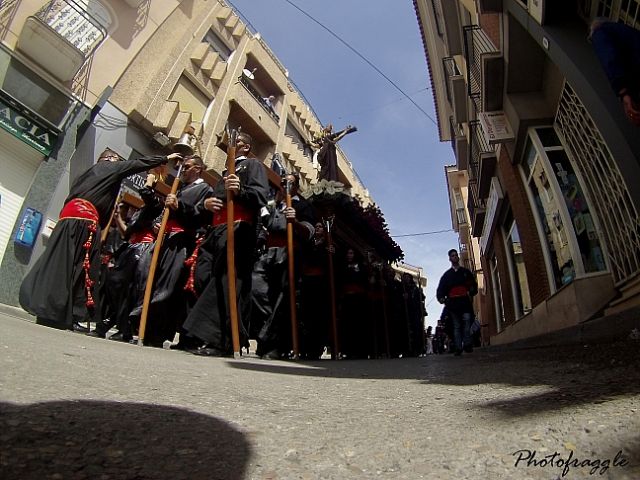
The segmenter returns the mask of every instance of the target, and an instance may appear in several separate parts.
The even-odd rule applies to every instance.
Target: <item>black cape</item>
[[[100,296],[97,288],[93,288],[95,307],[87,308],[86,301],[84,261],[86,252],[83,246],[89,237],[88,222],[84,220],[66,219],[58,222],[48,242],[47,248],[24,279],[20,288],[19,301],[22,307],[28,312],[39,317],[40,323],[59,328],[71,329],[74,322],[83,321],[88,318],[94,321],[100,310]],[[78,177],[71,186],[70,193],[65,203],[78,197],[89,201],[97,208],[99,216],[99,226],[93,236],[92,246],[89,251],[90,269],[90,279],[97,281],[100,262],[100,228],[106,225],[118,194],[122,180],[131,175],[160,165],[167,162],[166,156],[154,156],[121,162],[98,162]]]

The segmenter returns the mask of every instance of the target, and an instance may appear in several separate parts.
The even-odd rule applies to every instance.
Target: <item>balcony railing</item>
[[[456,210],[456,214],[457,222],[458,226],[463,226],[467,224],[467,221],[466,212],[464,208],[457,208]]]
[[[4,39],[8,31],[9,26],[12,20],[20,0],[8,0],[6,1],[0,1],[0,39]]]
[[[470,194],[468,197],[467,208],[468,206],[469,215],[471,223],[471,229],[473,237],[480,237],[482,234],[483,227],[486,210],[486,202],[478,198],[477,193],[477,183],[469,181],[469,186]]]
[[[464,35],[464,51],[467,67],[468,94],[474,102],[477,111],[482,111],[482,80],[483,56],[489,54],[499,54],[499,52],[491,40],[480,26],[476,25],[470,25],[464,27],[463,31]]]
[[[279,117],[275,111],[269,107],[264,98],[245,76],[241,75],[239,79],[241,83],[246,89],[256,100],[269,115],[273,118],[276,123],[279,123]]]
[[[86,11],[72,0],[52,0],[41,8],[34,16],[54,30],[63,38],[68,42],[73,45],[87,57],[93,52],[106,37],[107,32],[101,24]]]
[[[85,100],[93,53],[106,37],[107,33],[103,25],[90,14],[80,5],[72,0],[53,0],[46,3],[42,8],[26,19],[19,36],[15,49],[31,59],[30,60],[73,91],[81,100]]]
[[[470,136],[469,172],[470,178],[472,167],[474,170],[473,174],[477,182],[477,190],[479,198],[485,198],[488,194],[491,178],[495,169],[496,159],[496,146],[489,144],[479,121],[469,121]]]

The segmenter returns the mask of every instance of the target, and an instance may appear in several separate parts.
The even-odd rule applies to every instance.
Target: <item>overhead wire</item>
[[[394,100],[381,105],[376,106],[358,111],[350,113],[349,116],[352,117],[356,115],[377,110],[393,105],[406,99],[403,96]],[[430,90],[430,87],[426,87],[412,93],[412,95],[425,91]],[[337,117],[339,119],[345,118],[345,114]]]
[[[453,232],[455,230],[453,229],[445,229],[447,230],[442,230],[427,232],[414,233],[410,234],[396,235],[390,235],[392,238],[409,237],[427,235],[443,233],[449,232]]]
[[[290,0],[283,0],[289,4],[311,20],[329,33],[340,42],[364,61],[394,87],[406,98],[435,125],[438,126],[437,122],[405,92],[391,79],[375,65],[362,54],[347,42],[329,28]]]

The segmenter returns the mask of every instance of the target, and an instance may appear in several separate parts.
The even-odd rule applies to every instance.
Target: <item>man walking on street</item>
[[[448,313],[453,321],[454,344],[453,349],[454,354],[460,356],[463,350],[468,353],[473,352],[473,343],[470,330],[474,315],[471,297],[477,294],[478,290],[476,279],[469,269],[460,266],[458,251],[452,248],[448,253],[452,267],[441,276],[436,295],[439,302],[446,305]]]

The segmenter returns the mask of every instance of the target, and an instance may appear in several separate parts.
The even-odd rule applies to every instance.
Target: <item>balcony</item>
[[[103,26],[82,7],[71,0],[54,0],[49,2],[33,15],[27,18],[21,32],[16,45],[16,49],[28,57],[62,83],[70,82],[104,39],[107,33]]]
[[[450,118],[450,126],[452,146],[456,160],[456,166],[459,171],[465,171],[468,167],[468,142],[464,131],[459,124],[457,124],[452,115]]]
[[[64,91],[43,78],[18,58],[14,57],[7,48],[0,44],[0,65],[4,65],[0,72],[0,88],[3,97],[9,98],[11,105],[21,105],[30,112],[25,116],[30,117],[34,115],[39,119],[39,123],[44,123],[50,131],[62,131],[77,102],[68,92]]]
[[[467,65],[468,95],[473,101],[477,112],[497,110],[502,110],[502,104],[504,81],[504,61],[502,55],[493,44],[481,27],[477,25],[464,26],[464,38],[465,56]]]
[[[456,123],[463,123],[468,120],[467,109],[467,90],[464,77],[458,68],[454,58],[450,57],[443,58],[443,68],[444,72],[447,97],[452,108]]]
[[[477,183],[477,198],[484,200],[488,196],[491,184],[491,180],[495,173],[497,161],[495,146],[489,144],[485,136],[479,121],[469,122],[471,148],[469,156],[469,178],[473,178]]]
[[[474,183],[470,179],[469,184],[471,194],[468,197],[467,208],[468,206],[469,215],[471,223],[471,235],[478,238],[482,236],[485,217],[486,215],[486,202],[478,199],[474,185]]]
[[[234,95],[234,99],[238,106],[245,112],[247,116],[253,119],[252,122],[275,144],[278,137],[279,128],[276,120],[271,116],[262,102],[262,98],[257,94],[255,90],[250,90],[244,82],[240,81],[236,86]]]
[[[249,79],[245,75],[241,75],[243,76],[239,77],[240,82],[248,92],[258,103],[267,114],[277,123],[279,123],[280,117],[275,111],[276,105],[272,104],[270,106],[266,96],[263,97],[257,89]]]
[[[441,14],[440,15],[444,29],[446,40],[447,51],[449,56],[459,55],[463,53],[463,44],[461,32],[460,16],[458,10],[458,2],[449,0],[433,0],[434,10],[440,10]]]
[[[464,207],[456,208],[456,213],[455,211],[457,225],[456,230],[461,238],[466,239],[469,235],[469,227],[470,227],[467,215],[466,209]]]

